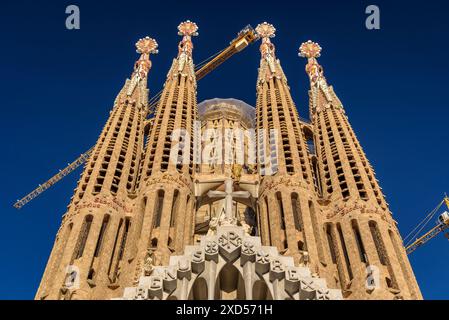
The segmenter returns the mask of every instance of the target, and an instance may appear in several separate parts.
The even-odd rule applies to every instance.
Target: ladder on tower
[[[252,25],[248,25],[239,32],[236,38],[232,40],[228,46],[224,49],[204,60],[195,66],[195,71],[196,79],[199,80],[215,69],[235,54],[241,51],[251,44],[259,39],[259,37],[251,26]],[[21,208],[39,195],[83,164],[88,160],[94,149],[92,146],[89,150],[82,154],[75,160],[44,183],[40,185],[35,189],[22,198],[16,201],[13,206],[17,209]],[[154,115],[163,90],[161,90],[151,98],[148,104],[148,118]]]

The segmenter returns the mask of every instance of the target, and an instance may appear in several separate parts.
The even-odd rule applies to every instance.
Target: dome
[[[254,124],[255,114],[255,108],[241,100],[230,98],[225,99],[221,98],[216,98],[212,99],[205,100],[198,104],[198,108],[199,116],[202,118],[206,113],[216,111],[222,111],[229,110],[235,112],[237,111],[241,114],[242,120],[249,123]]]

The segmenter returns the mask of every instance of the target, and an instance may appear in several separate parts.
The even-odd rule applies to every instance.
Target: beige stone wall
[[[345,299],[422,299],[421,294],[403,246],[399,232],[373,170],[350,124],[339,99],[322,74],[311,82],[310,99],[310,124],[300,119],[279,60],[274,57],[274,46],[263,48],[256,88],[257,92],[255,119],[251,119],[240,102],[228,100],[217,101],[199,115],[196,98],[197,87],[192,56],[183,54],[180,44],[180,52],[171,65],[154,119],[147,120],[148,91],[145,78],[138,81],[134,90],[130,89],[132,81],[128,80],[118,95],[108,120],[87,163],[59,230],[35,299],[105,299],[123,297],[124,288],[134,287],[145,274],[145,264],[150,249],[155,267],[169,264],[171,257],[182,255],[209,232],[208,222],[224,209],[224,200],[208,198],[208,190],[223,191],[225,179],[233,178],[233,190],[249,192],[250,197],[233,201],[239,231],[247,208],[254,210],[253,226],[263,246],[277,247],[275,251],[315,278],[326,279],[326,288],[340,289]],[[193,141],[184,141],[183,155],[187,157],[187,163],[171,163],[170,156],[176,142],[170,136],[179,129],[185,129],[193,140],[196,120],[201,120],[200,133],[212,128],[224,134],[227,129],[255,129],[258,137],[257,165],[251,168],[249,140],[245,139],[242,149],[234,148],[232,153],[243,152],[244,167],[240,175],[233,164],[223,164],[194,163]],[[259,133],[270,134],[269,129],[277,130],[277,149],[269,143],[263,145]],[[76,266],[77,288],[67,288],[67,266]],[[367,286],[367,279],[375,278],[377,289]],[[308,63],[318,63],[312,59]]]

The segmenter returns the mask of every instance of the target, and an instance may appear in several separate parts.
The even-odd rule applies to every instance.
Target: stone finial
[[[268,64],[269,69],[270,73],[270,77],[276,74],[275,51],[275,45],[271,42],[270,38],[276,37],[275,36],[276,29],[273,25],[266,22],[263,22],[257,26],[255,30],[258,36],[262,38],[261,41],[260,50],[262,58],[265,59]]]
[[[326,82],[324,77],[323,70],[322,66],[317,62],[316,58],[320,57],[322,48],[318,43],[309,40],[306,42],[302,43],[299,49],[299,56],[307,58],[308,62],[305,69],[309,76],[312,85],[314,86],[321,82],[321,85],[329,101],[333,100],[331,99],[328,91]]]
[[[157,47],[158,49],[158,44],[155,39],[151,38],[147,36],[147,37],[139,39],[136,43],[136,48],[137,53],[144,54],[157,54],[158,52]]]
[[[191,23],[190,19],[179,24],[178,29],[178,34],[182,36],[198,36],[198,27],[196,23],[192,22]]]
[[[263,38],[271,38],[275,37],[276,28],[273,25],[266,22],[264,22],[262,23],[257,25],[256,29],[255,30],[258,35]]]
[[[195,23],[188,20],[183,22],[178,25],[178,35],[183,37],[178,46],[178,55],[179,61],[178,68],[178,72],[181,72],[184,68],[188,59],[192,57],[193,45],[191,38],[193,36],[198,36],[198,27],[196,23]]]
[[[320,57],[322,48],[319,44],[310,40],[306,42],[302,43],[299,49],[299,55],[300,57],[304,57],[309,59],[312,58],[316,58]]]

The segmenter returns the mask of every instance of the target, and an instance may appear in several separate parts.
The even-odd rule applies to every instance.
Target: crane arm
[[[253,28],[249,25],[243,29],[234,40],[231,41],[229,46],[205,65],[195,72],[197,81],[201,79],[210,72],[216,68],[232,56],[237,53],[241,51],[245,48],[250,44],[256,41],[258,38]]]
[[[407,254],[411,254],[413,252],[419,247],[423,245],[443,231],[449,228],[449,224],[439,224],[422,236],[414,241],[413,243],[406,247],[406,252]]]
[[[16,202],[14,205],[15,209],[19,209],[56,183],[76,169],[81,165],[87,161],[91,154],[94,148],[93,147],[83,154],[81,154],[78,158],[63,169],[59,171],[59,172],[37,188]]]
[[[220,65],[236,53],[240,52],[250,44],[259,39],[253,28],[249,25],[240,31],[235,39],[231,41],[229,46],[216,55],[209,61],[203,64],[195,73],[197,80],[201,79]],[[19,209],[32,200],[80,166],[88,160],[94,148],[94,146],[81,155],[74,161],[65,168],[37,188],[15,203],[14,208]],[[150,100],[149,107],[149,114],[154,114],[155,110],[160,98],[162,90],[156,94],[154,98]]]
[[[243,29],[239,32],[236,38],[230,42],[229,46],[215,54],[210,58],[206,59],[207,62],[201,63],[200,62],[200,66],[195,68],[195,75],[197,81],[203,78],[208,74],[219,66],[235,54],[242,51],[251,44],[259,39],[259,37],[254,30],[250,24]],[[150,101],[149,106],[149,112],[148,116],[155,113],[156,108],[159,102],[162,91],[161,89]]]

